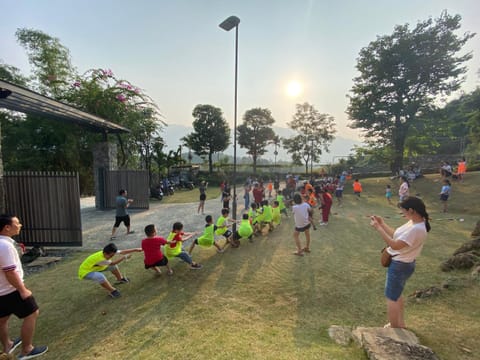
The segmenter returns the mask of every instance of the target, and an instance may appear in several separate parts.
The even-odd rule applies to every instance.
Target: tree
[[[76,73],[71,63],[69,50],[61,44],[59,39],[53,37],[38,30],[21,28],[16,31],[17,40],[26,50],[35,77],[38,82],[38,91],[44,94],[52,96],[57,99],[63,90],[69,87]]]
[[[460,29],[460,15],[450,16],[444,11],[438,19],[419,22],[411,31],[408,25],[396,26],[392,35],[379,37],[361,50],[356,67],[360,73],[354,80],[347,112],[352,121],[349,127],[362,129],[369,144],[378,147],[388,147],[391,151],[390,167],[393,173],[402,168],[406,139],[412,129],[417,127],[422,114],[432,110],[439,95],[447,95],[458,89],[463,80],[462,76],[467,70],[461,65],[472,57],[471,53],[459,56],[455,55],[474,34],[467,33],[462,36],[455,35],[454,31]]]
[[[213,160],[212,158],[214,153],[226,150],[230,143],[230,130],[221,110],[211,105],[197,105],[194,109],[192,115],[194,118],[193,125],[194,131],[181,139],[184,144],[195,152],[198,156],[208,156],[209,170],[210,175],[213,171]]]
[[[327,114],[320,114],[313,106],[308,103],[296,104],[296,112],[293,117],[293,120],[287,124],[291,129],[295,130],[298,134],[288,139],[283,139],[283,145],[287,151],[292,156],[292,160],[297,164],[305,164],[306,172],[308,174],[308,165],[319,161],[322,153],[322,149],[327,152],[329,151],[329,146],[333,140],[336,131],[334,128],[334,118]]]
[[[253,165],[253,171],[256,175],[256,170],[257,160],[259,156],[263,155],[267,152],[266,148],[273,139],[275,134],[271,127],[275,121],[272,116],[270,109],[254,108],[253,109],[247,110],[243,118],[243,124],[237,127],[238,143],[241,148],[247,149],[247,154],[252,155]]]

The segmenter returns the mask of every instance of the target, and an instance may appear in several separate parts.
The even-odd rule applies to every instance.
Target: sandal
[[[299,252],[297,251],[292,254],[299,256],[304,256],[304,255],[303,251]]]
[[[311,252],[309,248],[305,247],[306,248],[303,248],[302,252],[309,253]]]

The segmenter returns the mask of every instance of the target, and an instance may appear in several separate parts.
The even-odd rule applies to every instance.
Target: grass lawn
[[[175,275],[155,277],[143,268],[143,255],[137,254],[119,266],[133,282],[119,286],[123,296],[115,300],[109,299],[103,289],[89,281],[79,281],[76,276],[78,266],[87,253],[76,253],[55,267],[28,277],[25,283],[34,292],[41,309],[34,343],[49,345],[50,351],[41,359],[290,359],[368,359],[355,344],[343,347],[336,344],[327,336],[330,325],[361,326],[382,326],[387,322],[383,292],[386,271],[378,264],[383,241],[369,225],[369,215],[373,213],[386,217],[390,225],[397,226],[404,222],[395,206],[388,205],[384,196],[385,184],[391,183],[395,194],[399,184],[386,178],[361,179],[364,191],[360,199],[355,199],[347,183],[343,207],[333,206],[329,225],[312,232],[312,252],[301,258],[293,255],[292,218],[284,219],[280,227],[266,237],[256,237],[253,243],[243,242],[239,249],[229,249],[223,254],[216,254],[214,249],[195,248],[194,259],[205,266],[199,271],[189,270],[181,261],[172,261]],[[480,213],[480,173],[468,173],[464,184],[454,183],[448,213],[443,215],[438,197],[441,185],[436,174],[414,181],[410,194],[419,193],[425,201],[432,220],[432,228],[422,254],[417,261],[417,270],[407,284],[404,295],[408,296],[416,290],[437,286],[448,280],[452,285],[438,296],[419,301],[409,297],[406,306],[406,325],[442,359],[477,359],[480,352],[480,289],[478,281],[470,279],[469,271],[441,272],[438,266],[469,238]],[[19,321],[13,317],[11,323],[12,337],[18,333]],[[208,198],[219,195],[218,189],[211,189]],[[197,203],[198,190],[189,197]],[[165,200],[175,200],[176,195]]]

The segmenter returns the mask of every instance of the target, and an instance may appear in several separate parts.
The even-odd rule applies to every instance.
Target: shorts
[[[311,226],[311,224],[309,224],[305,226],[300,228],[296,227],[295,226],[295,231],[300,232],[304,232],[310,228]]]
[[[102,272],[98,271],[93,271],[95,272],[91,272],[86,275],[85,275],[83,279],[91,280],[101,284],[107,281],[106,277]],[[102,271],[107,271],[107,270],[112,272],[119,269],[117,265],[110,265],[109,267]]]
[[[336,198],[342,198],[343,194],[343,190],[336,190],[335,193]]]
[[[410,263],[406,263],[398,261],[392,260],[392,261],[388,268],[387,273],[384,293],[387,298],[392,301],[397,301],[400,297],[407,281],[413,273],[415,269],[415,261]]]
[[[206,194],[200,194],[200,201],[205,201],[206,199]]]
[[[25,299],[22,299],[18,290],[6,295],[0,296],[0,318],[8,316],[15,314],[18,318],[22,319],[29,316],[35,312],[39,309],[37,304],[33,296],[31,296]]]
[[[162,266],[166,266],[168,263],[168,258],[164,256],[162,259],[153,264],[149,265],[145,264],[145,269],[148,269],[153,267]]]
[[[447,201],[449,197],[449,195],[447,194],[441,194],[440,196],[440,200],[443,201]]]
[[[232,234],[232,231],[228,230],[223,234],[222,234],[225,238],[229,238]]]
[[[122,222],[124,223],[126,227],[129,227],[130,225],[130,216],[128,215],[124,216],[116,216],[115,218],[115,222],[114,226],[115,228],[119,227]]]

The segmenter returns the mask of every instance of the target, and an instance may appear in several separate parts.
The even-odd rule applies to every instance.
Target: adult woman
[[[204,208],[206,197],[206,191],[207,183],[204,181],[202,181],[199,187],[200,196],[199,201],[198,210],[197,208],[197,213],[201,213],[204,214]]]
[[[389,322],[385,327],[400,328],[405,328],[404,313],[404,301],[401,295],[407,280],[413,273],[415,269],[415,260],[420,254],[424,244],[427,234],[430,230],[429,217],[425,205],[422,200],[416,197],[408,197],[399,204],[403,214],[409,221],[395,230],[387,225],[381,217],[372,215],[370,224],[377,230],[388,247],[387,250],[392,256],[392,260],[388,268],[385,289],[385,295],[387,299],[387,311]]]
[[[406,176],[402,176],[401,178],[402,182],[399,189],[398,193],[399,197],[399,202],[401,202],[406,198],[409,196],[409,183]]]

